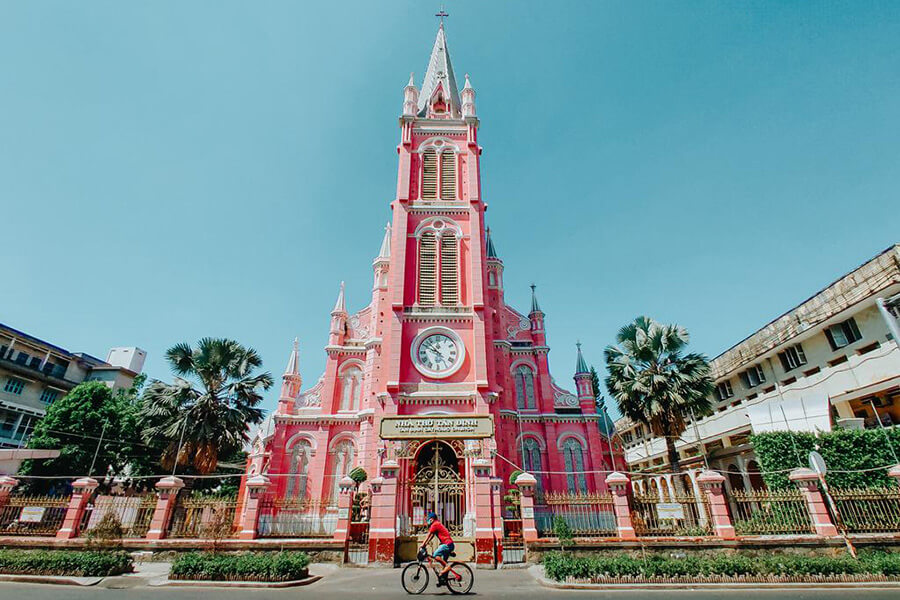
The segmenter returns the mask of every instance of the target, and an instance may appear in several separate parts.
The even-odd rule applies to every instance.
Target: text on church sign
[[[474,415],[472,416],[437,416],[415,417],[384,417],[381,422],[381,439],[410,439],[435,437],[444,438],[485,438],[493,435],[493,422],[490,415]]]

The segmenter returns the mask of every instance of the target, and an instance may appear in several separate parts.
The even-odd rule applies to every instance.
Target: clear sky
[[[348,309],[355,312],[370,298],[371,262],[378,250],[396,183],[397,119],[410,70],[421,80],[436,30],[436,2],[418,0],[305,2],[0,0],[0,214],[4,263],[0,286],[0,320],[69,349],[103,356],[111,345],[137,345],[150,352],[145,371],[152,377],[170,378],[162,353],[173,343],[226,335],[258,349],[274,375],[283,372],[293,337],[300,336],[302,377],[311,386],[322,371],[331,308],[341,279],[347,280]],[[587,360],[598,365],[620,326],[641,313],[688,327],[694,349],[714,356],[900,238],[900,2],[502,1],[448,1],[448,41],[457,77],[470,72],[482,125],[484,193],[496,245],[504,261],[507,300],[525,311],[532,280],[545,310],[555,379],[571,388],[576,338],[583,341]]]

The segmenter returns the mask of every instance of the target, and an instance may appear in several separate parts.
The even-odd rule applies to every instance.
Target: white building
[[[750,489],[763,485],[748,435],[768,431],[828,431],[835,427],[869,428],[900,423],[900,347],[896,341],[900,299],[900,245],[895,245],[836,281],[715,358],[710,364],[716,385],[712,414],[691,422],[676,444],[684,470],[692,470],[691,480],[704,465],[704,454],[711,468],[729,471],[728,487]],[[664,439],[650,436],[647,427],[622,418],[615,424],[626,450],[626,458],[632,470],[657,471],[668,470]],[[652,484],[664,490],[671,486],[671,476],[651,477]]]

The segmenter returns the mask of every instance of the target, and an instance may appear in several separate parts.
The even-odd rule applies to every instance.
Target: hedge
[[[858,488],[893,487],[897,484],[887,475],[887,469],[877,469],[896,463],[885,433],[893,446],[900,454],[900,428],[890,428],[885,430],[838,430],[830,432],[821,432],[817,435],[805,432],[774,432],[752,435],[750,439],[759,461],[765,483],[771,489],[793,489],[793,485],[789,480],[786,471],[800,467],[808,467],[809,452],[817,449],[824,459],[829,469],[826,479],[829,485],[838,488]],[[876,470],[858,473],[835,473],[834,471],[869,470]]]
[[[121,551],[112,552],[94,551],[50,550],[25,551],[20,550],[0,550],[0,573],[11,574],[46,575],[98,577],[122,574],[133,571],[133,559],[127,552]]]
[[[842,557],[783,555],[752,556],[719,554],[713,557],[691,556],[676,558],[663,555],[650,555],[645,558],[637,558],[626,555],[612,555],[576,556],[570,553],[554,552],[544,556],[543,563],[547,577],[559,581],[568,579],[665,578],[723,576],[727,577],[746,576],[800,576],[881,575],[891,577],[900,576],[900,554],[890,554],[882,552],[863,552],[857,560],[849,556]]]
[[[205,552],[188,552],[177,556],[172,564],[169,579],[231,581],[262,581],[273,582],[303,579],[308,575],[309,556],[304,552],[267,552],[228,554]]]

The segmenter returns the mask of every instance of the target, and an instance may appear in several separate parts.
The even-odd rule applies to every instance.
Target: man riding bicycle
[[[421,546],[424,551],[433,537],[437,537],[440,544],[433,554],[433,557],[441,564],[443,568],[439,574],[437,586],[447,585],[447,574],[452,567],[448,561],[455,547],[454,543],[447,528],[438,520],[436,513],[430,511],[427,516],[427,523],[429,526],[428,535]]]

